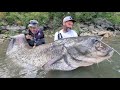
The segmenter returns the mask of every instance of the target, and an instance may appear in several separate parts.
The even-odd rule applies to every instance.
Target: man
[[[28,29],[26,33],[25,31],[25,36],[28,43],[28,44],[34,48],[37,46],[42,45],[40,44],[45,44],[44,35],[43,31],[42,30],[38,28],[38,21],[36,20],[30,20],[28,27]]]
[[[63,20],[63,29],[55,33],[54,40],[54,41],[57,40],[64,38],[74,37],[78,37],[77,33],[73,30],[72,29],[72,28],[74,24],[74,22],[77,22],[70,16],[66,16]]]

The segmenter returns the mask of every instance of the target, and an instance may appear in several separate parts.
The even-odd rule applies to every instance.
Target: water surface
[[[26,68],[22,68],[18,66],[15,65],[11,60],[7,60],[5,57],[5,54],[8,43],[8,41],[6,41],[2,44],[0,44],[0,78],[9,78],[7,77],[14,78],[44,78],[42,77],[47,78],[120,78],[120,56],[116,53],[115,52],[112,58],[111,57],[111,62],[106,61],[108,60],[102,62],[98,64],[95,64],[91,66],[85,67],[81,67],[75,70],[69,71],[65,72],[67,71],[51,71],[46,74],[46,72],[42,71],[30,66]],[[114,38],[105,39],[103,40],[107,43],[112,47],[116,49],[119,53],[120,51],[120,37],[112,37]],[[49,43],[53,41],[53,38],[46,38],[46,43]]]

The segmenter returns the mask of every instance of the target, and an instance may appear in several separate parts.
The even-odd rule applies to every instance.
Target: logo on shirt
[[[41,35],[39,32],[38,35]]]

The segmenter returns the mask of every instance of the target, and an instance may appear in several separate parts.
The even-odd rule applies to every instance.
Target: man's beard
[[[67,29],[73,29],[71,27],[67,27]]]
[[[64,26],[64,29],[68,30],[73,28]]]

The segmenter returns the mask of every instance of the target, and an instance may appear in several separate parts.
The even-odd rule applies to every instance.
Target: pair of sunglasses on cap
[[[38,21],[36,20],[30,20],[28,27],[36,27],[38,23]]]
[[[29,24],[38,24],[38,21],[36,20],[30,20]]]

